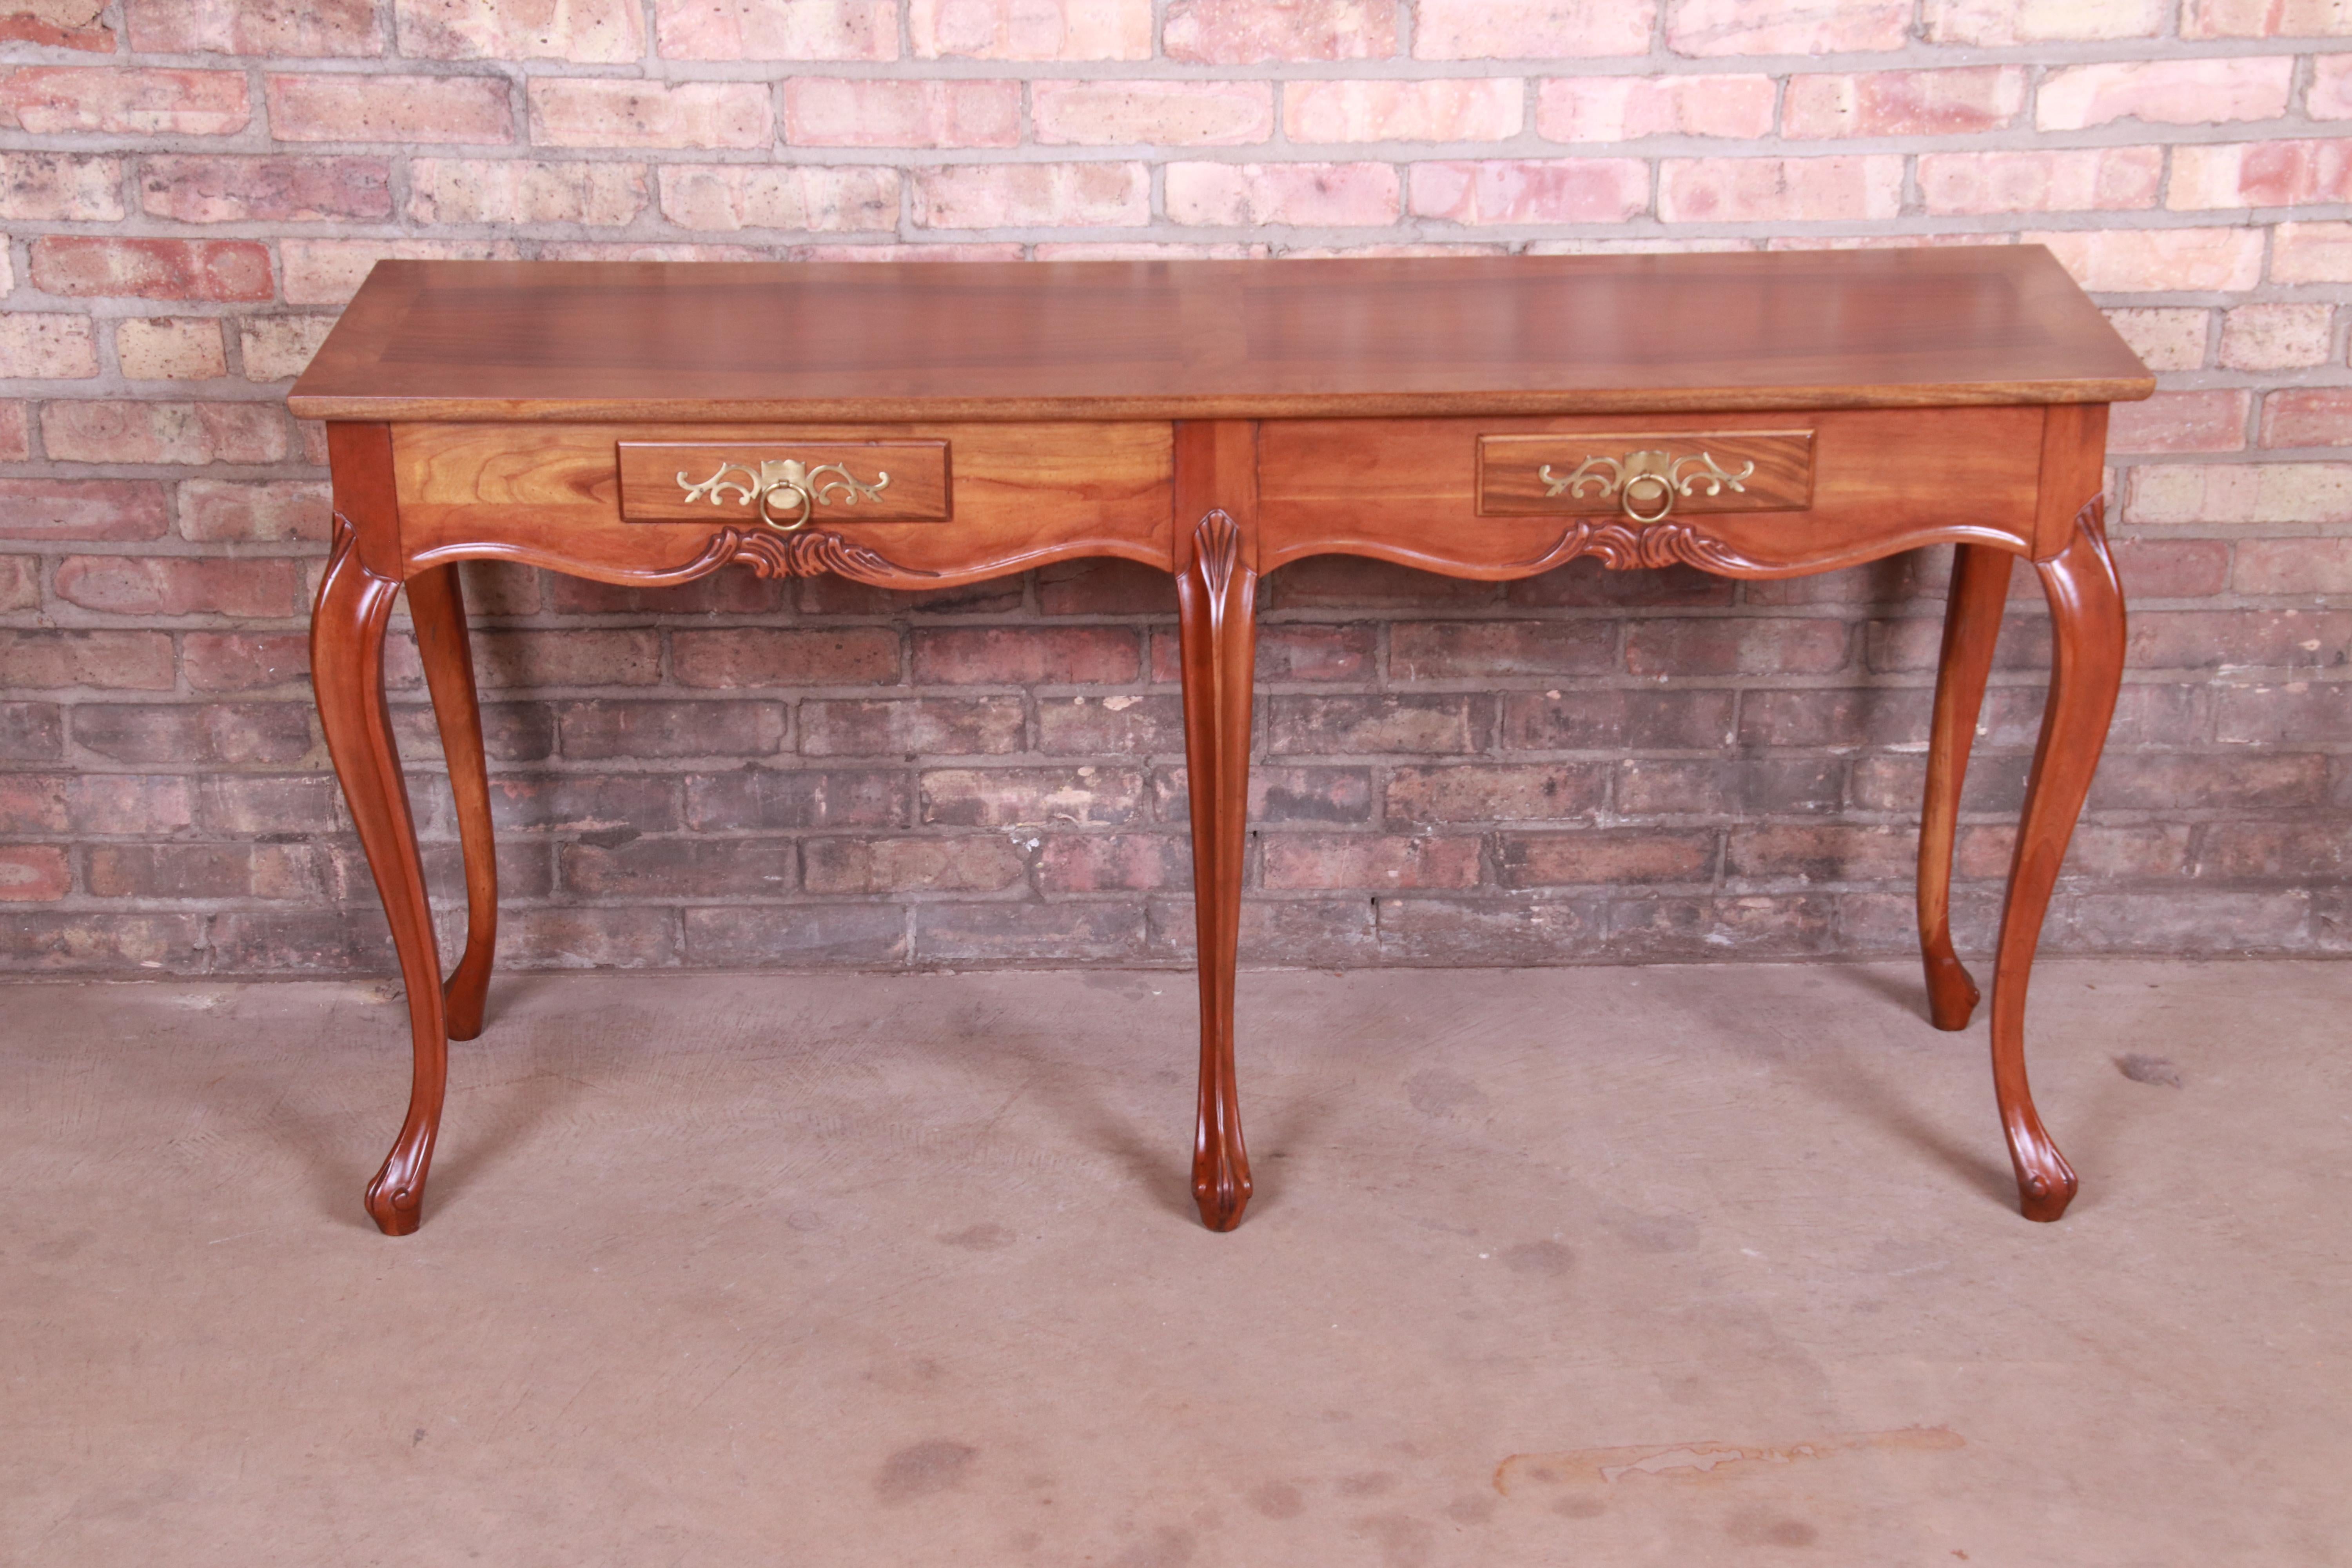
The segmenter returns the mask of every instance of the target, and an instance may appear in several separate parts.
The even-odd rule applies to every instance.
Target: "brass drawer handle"
[[[879,492],[889,485],[891,476],[884,470],[871,485],[858,480],[839,462],[811,467],[798,459],[770,459],[757,464],[726,462],[709,478],[695,484],[682,469],[676,476],[687,502],[707,500],[714,506],[721,504],[721,492],[735,491],[739,506],[756,502],[761,521],[777,531],[790,533],[805,526],[818,504],[855,505],[858,500],[879,500]],[[791,510],[781,518],[772,508],[780,491]],[[744,480],[728,479],[728,475],[740,473]]]
[[[1745,492],[1744,481],[1755,474],[1756,464],[1748,460],[1736,475],[1725,469],[1706,452],[1677,458],[1663,449],[1629,452],[1622,459],[1602,456],[1587,458],[1570,474],[1557,476],[1549,463],[1539,468],[1538,476],[1545,483],[1547,496],[1582,499],[1585,485],[1596,486],[1595,494],[1603,499],[1614,493],[1626,518],[1638,523],[1653,523],[1668,516],[1677,495],[1690,496],[1704,483],[1707,496],[1719,495],[1727,486],[1735,492]]]

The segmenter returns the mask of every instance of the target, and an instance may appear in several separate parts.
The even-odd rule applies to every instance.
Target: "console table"
[[[675,585],[739,564],[764,576],[833,573],[888,588],[947,587],[1078,556],[1125,556],[1175,574],[1199,936],[1201,1073],[1192,1190],[1207,1226],[1234,1226],[1252,1194],[1234,1071],[1233,1007],[1247,795],[1255,592],[1260,574],[1314,553],[1351,552],[1470,579],[1517,579],[1587,554],[1617,570],[1684,563],[1737,577],[1780,577],[1843,567],[1933,542],[1957,545],[1934,707],[1919,855],[1918,907],[1931,1021],[1962,1028],[1979,994],[1951,947],[1947,904],[1958,796],[2014,560],[2031,561],[2054,616],[2054,669],[2011,871],[1993,974],[1991,1050],[1996,1099],[2028,1218],[2057,1219],[2078,1186],[2031,1100],[2022,1045],[2027,980],[2049,897],[2111,721],[2125,648],[2124,603],[2103,533],[2102,471],[2108,403],[2149,396],[2153,379],[2045,249],[1994,247],[1832,253],[1200,262],[824,265],[380,262],[289,396],[295,416],[328,421],[335,527],[310,643],[317,699],[333,763],[392,924],[412,1021],[415,1079],[406,1120],[364,1203],[386,1234],[415,1229],[444,1097],[447,1043],[478,1034],[494,947],[497,890],[482,735],[456,563],[508,559],[624,585]],[[404,586],[454,787],[467,889],[467,941],[445,984],[383,681],[385,627]]]

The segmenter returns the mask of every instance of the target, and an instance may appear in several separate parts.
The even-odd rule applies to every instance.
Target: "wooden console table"
[[[1994,973],[1991,1041],[1996,1098],[2028,1217],[2057,1219],[2078,1185],[2032,1104],[2022,1049],[2027,979],[2050,893],[2109,725],[2125,648],[2123,603],[2102,528],[2106,404],[2149,395],[2153,379],[2046,251],[2038,247],[1832,253],[1236,262],[825,265],[381,262],[289,396],[296,416],[328,421],[336,531],[311,630],[316,694],[333,762],[391,921],[412,1016],[415,1073],[406,1120],[364,1203],[385,1233],[415,1229],[444,1095],[447,1042],[479,1033],[494,943],[497,889],[480,723],[456,562],[500,558],[625,585],[675,585],[740,563],[762,575],[834,573],[887,588],[947,587],[1078,556],[1125,556],[1175,574],[1196,880],[1202,1066],[1193,1192],[1210,1227],[1237,1225],[1252,1190],[1237,1110],[1232,1019],[1245,821],[1255,587],[1263,572],[1335,551],[1486,581],[1530,576],[1583,554],[1618,570],[1682,563],[1736,577],[1781,577],[1843,567],[1933,542],[1958,545],[1935,700],[1919,861],[1919,909],[1930,1016],[1938,1028],[1963,1027],[1979,993],[1953,952],[1946,910],[1958,796],[2014,559],[2032,561],[2054,616],[2054,671],[2011,872]],[[444,985],[407,795],[385,708],[383,647],[391,608],[404,585],[448,761],[467,872],[468,930],[463,958]]]

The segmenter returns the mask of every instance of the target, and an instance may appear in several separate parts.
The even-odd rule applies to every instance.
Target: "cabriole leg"
[[[2053,670],[2011,866],[1993,979],[1991,1053],[1997,1099],[2026,1218],[2054,1222],[2077,1193],[2077,1178],[2047,1133],[2033,1105],[2027,1079],[2023,1033],[2028,981],[2048,902],[2105,742],[2117,697],[2126,645],[2126,621],[2120,587],[2103,531],[2103,501],[2095,497],[2076,514],[2072,540],[2058,555],[2036,563],[2053,617]]]
[[[467,897],[467,934],[464,954],[444,989],[448,1038],[467,1041],[479,1035],[496,943],[498,883],[483,735],[461,587],[455,564],[423,571],[408,582],[408,595],[420,656],[431,695],[452,787],[462,847]]]
[[[1253,1191],[1238,1109],[1234,1047],[1234,1006],[1247,804],[1256,572],[1242,558],[1242,531],[1226,511],[1213,509],[1201,519],[1190,540],[1190,558],[1178,572],[1183,699],[1193,849],[1201,1015],[1201,1070],[1192,1190],[1203,1223],[1215,1231],[1236,1226]]]
[[[1980,994],[1955,952],[1950,933],[1949,893],[1959,802],[1982,700],[1999,634],[2014,558],[2008,551],[1964,542],[1957,550],[1948,596],[1931,726],[1930,745],[1918,853],[1917,901],[1922,952],[1931,1021],[1938,1030],[1964,1029]]]
[[[401,965],[412,1026],[415,1062],[411,1101],[401,1132],[364,1197],[367,1211],[384,1233],[399,1237],[415,1231],[446,1088],[447,1040],[439,964],[412,814],[383,694],[383,638],[399,582],[370,572],[362,561],[356,529],[339,513],[333,548],[312,619],[311,657],[314,688],[329,751],[386,911]]]

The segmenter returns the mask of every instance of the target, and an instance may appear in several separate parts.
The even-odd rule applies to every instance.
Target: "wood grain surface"
[[[292,393],[291,411],[308,419],[793,420],[1252,418],[2100,402],[2148,396],[2154,380],[2044,247],[1991,246],[1873,251],[1209,261],[834,264],[380,261]]]

